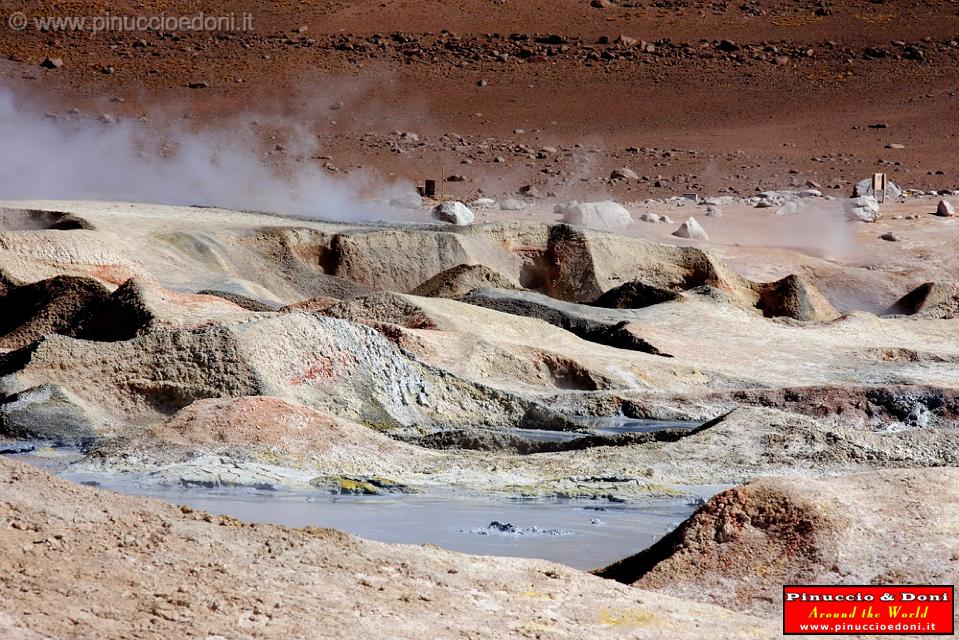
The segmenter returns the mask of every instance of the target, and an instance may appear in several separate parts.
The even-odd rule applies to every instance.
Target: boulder
[[[639,178],[638,174],[629,168],[624,167],[613,170],[610,175],[610,180],[638,180]]]
[[[847,219],[854,221],[860,221],[870,223],[876,222],[880,218],[879,203],[875,198],[867,195],[854,198],[845,201],[843,206]]]
[[[709,240],[708,234],[694,218],[690,217],[675,231],[671,234],[676,237],[700,240],[705,241]]]
[[[853,198],[858,198],[862,196],[869,196],[876,197],[872,185],[872,178],[867,178],[858,182],[854,187],[852,195]],[[886,196],[899,197],[903,194],[902,189],[892,181],[888,181],[885,192]]]
[[[627,226],[633,221],[630,212],[624,207],[613,201],[589,202],[583,203],[573,202],[558,204],[554,207],[554,212],[563,215],[562,222],[586,227],[607,230],[619,229]]]
[[[782,206],[777,209],[776,215],[791,215],[796,213],[800,210],[801,206],[799,202],[795,200],[789,200],[784,202]]]
[[[486,209],[495,208],[497,203],[494,199],[482,197],[475,200],[469,203],[469,207],[473,209]]]
[[[943,199],[938,202],[937,208],[936,215],[944,217],[956,217],[956,212],[954,206],[948,201]]]
[[[466,226],[472,224],[475,219],[475,215],[471,209],[461,202],[455,201],[448,201],[435,206],[432,212],[432,217],[438,220],[459,226]]]
[[[414,210],[422,207],[422,197],[418,194],[414,192],[405,192],[392,197],[389,201],[390,206],[397,209],[403,209]]]
[[[509,198],[500,203],[500,209],[506,211],[514,211],[523,210],[527,208],[527,204],[524,202],[513,198]]]

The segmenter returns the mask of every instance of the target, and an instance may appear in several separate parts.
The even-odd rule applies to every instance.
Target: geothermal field
[[[628,2],[617,0],[414,2],[210,2],[36,2],[25,8],[3,2],[0,69],[0,638],[20,639],[700,639],[777,638],[798,624],[785,587],[933,593],[894,612],[851,609],[841,634],[856,636],[950,634],[959,564],[959,103],[959,6],[950,2]],[[803,608],[806,623],[833,622]],[[814,625],[800,635],[835,634]]]

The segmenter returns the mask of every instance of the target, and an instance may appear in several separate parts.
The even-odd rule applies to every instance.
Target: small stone
[[[722,217],[723,213],[721,209],[716,206],[711,205],[707,206],[705,214],[708,217]]]
[[[205,89],[209,87],[209,83],[204,81],[200,81],[196,82],[193,82],[188,85],[190,89]]]
[[[60,58],[51,58],[47,57],[40,64],[41,67],[47,69],[57,69],[63,66],[63,60]]]
[[[888,232],[881,235],[880,239],[891,242],[898,242],[902,239],[899,236],[892,232]]]

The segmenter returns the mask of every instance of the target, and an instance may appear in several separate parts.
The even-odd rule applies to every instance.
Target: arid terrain
[[[666,1],[236,2],[6,2],[0,40],[0,610],[0,636],[15,638],[779,638],[784,584],[956,584],[959,579],[959,163],[956,159],[959,3]],[[53,27],[44,19],[193,15],[235,18],[230,28],[192,30]],[[891,183],[878,194],[868,179],[884,171]]]
[[[233,1],[153,2],[29,2],[3,1],[3,10],[25,12],[29,25],[21,31],[0,29],[3,84],[30,102],[32,110],[67,123],[86,120],[231,132],[259,145],[260,157],[281,168],[315,166],[326,173],[414,181],[438,179],[443,193],[460,198],[511,193],[526,185],[580,199],[606,194],[629,200],[701,191],[709,194],[783,188],[815,180],[831,193],[846,195],[855,181],[879,168],[913,189],[959,188],[956,141],[959,10],[954,1],[903,2],[778,0],[769,2],[671,1],[563,2],[470,0],[461,3]],[[36,17],[194,15],[201,11],[210,16],[251,15],[253,31],[207,32],[38,31]],[[609,181],[612,170],[629,167],[637,178]],[[58,69],[39,66],[47,58],[63,61]]]

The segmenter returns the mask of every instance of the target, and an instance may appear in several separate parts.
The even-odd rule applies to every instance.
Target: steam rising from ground
[[[0,196],[5,199],[41,199],[130,201],[180,205],[203,205],[333,219],[377,219],[391,216],[387,207],[376,207],[359,194],[369,190],[373,178],[331,178],[312,156],[318,155],[313,132],[301,131],[294,136],[287,162],[275,170],[260,158],[262,140],[249,121],[211,130],[195,131],[180,125],[157,126],[134,120],[106,123],[88,118],[61,119],[49,117],[19,105],[13,92],[0,86]],[[377,195],[390,196],[391,188]],[[306,161],[295,161],[297,154]],[[403,188],[395,185],[393,193]]]

